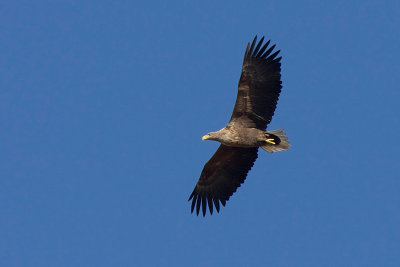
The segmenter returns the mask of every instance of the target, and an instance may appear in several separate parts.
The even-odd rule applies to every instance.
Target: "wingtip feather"
[[[253,55],[251,56],[253,56],[258,53],[259,50],[263,42],[264,38],[264,35],[259,41],[255,49],[254,50]]]
[[[192,201],[191,208],[191,212],[192,214],[196,203],[197,198],[197,194],[195,195],[194,196],[194,197]]]
[[[260,50],[257,54],[256,57],[260,57],[266,49],[270,43],[270,40],[268,40]]]
[[[251,46],[249,50],[248,56],[252,57],[250,56],[252,56],[254,47],[257,40],[257,35],[256,35],[253,40]]]
[[[207,205],[206,202],[206,196],[203,195],[202,198],[202,209],[203,217],[205,217]]]
[[[261,58],[265,58],[268,57],[271,52],[272,52],[276,45],[275,44],[271,46],[265,53],[261,55]]]
[[[213,213],[213,208],[212,197],[210,196],[207,197],[209,210],[210,211],[210,215],[214,214]]]
[[[213,201],[217,212],[219,213],[220,208],[219,204],[219,200],[217,198],[213,198]]]
[[[195,191],[194,189],[190,196],[188,200],[189,201],[192,199],[195,193]]]
[[[278,50],[272,54],[266,59],[267,61],[274,60],[275,57],[279,54],[280,50]]]
[[[201,204],[201,197],[199,196],[197,197],[196,210],[196,214],[198,217],[199,213]]]

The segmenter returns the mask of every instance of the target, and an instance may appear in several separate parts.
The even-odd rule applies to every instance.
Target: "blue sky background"
[[[196,4],[191,1],[25,1],[3,1],[0,10],[0,266],[337,266],[400,266],[400,121],[399,61],[400,33],[400,1],[202,1]],[[187,200],[205,163],[216,150],[218,143],[201,141],[202,134],[222,128],[229,120],[234,104],[244,50],[255,34],[264,35],[281,49],[283,88],[277,110],[269,129],[285,128],[292,144],[291,150],[271,155],[260,150],[259,158],[244,184],[217,215],[202,217],[192,215]]]

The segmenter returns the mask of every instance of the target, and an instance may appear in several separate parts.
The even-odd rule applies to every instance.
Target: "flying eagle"
[[[275,44],[268,48],[270,40],[263,45],[264,37],[262,37],[256,46],[257,36],[248,44],[245,52],[236,102],[230,121],[225,127],[218,131],[209,133],[203,136],[201,140],[213,140],[221,143],[217,151],[205,165],[198,181],[188,201],[192,200],[191,209],[192,214],[195,207],[197,216],[201,208],[204,217],[208,206],[211,215],[214,207],[219,213],[220,203],[224,206],[231,196],[244,181],[249,171],[257,158],[259,147],[270,153],[288,149],[290,145],[287,137],[283,130],[265,131],[273,116],[282,86],[281,77],[281,57],[276,57],[280,51],[273,52]]]

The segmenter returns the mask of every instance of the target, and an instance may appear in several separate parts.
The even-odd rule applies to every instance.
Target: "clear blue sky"
[[[400,90],[399,85],[400,63],[400,1],[217,1],[147,1],[29,1],[4,1],[0,8],[0,266],[350,266],[400,266]],[[255,34],[271,39],[281,51],[283,90],[270,129],[285,128],[292,144],[290,151],[272,154],[261,152],[245,183],[218,214],[204,218],[190,214],[189,197],[205,163],[216,150],[218,143],[200,140],[205,133],[222,128],[229,120],[234,104],[244,49]]]

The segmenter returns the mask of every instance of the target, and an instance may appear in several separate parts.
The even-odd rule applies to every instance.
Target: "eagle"
[[[212,216],[214,205],[216,212],[220,211],[220,203],[224,206],[229,199],[245,180],[247,175],[258,156],[259,147],[270,153],[288,149],[290,145],[287,137],[283,129],[271,131],[265,131],[273,116],[282,87],[281,76],[281,57],[277,57],[280,50],[273,52],[276,45],[269,46],[270,40],[264,44],[264,36],[257,43],[257,34],[251,44],[247,43],[239,82],[236,102],[229,123],[219,131],[209,133],[203,136],[201,140],[213,140],[221,143],[216,152],[205,165],[198,181],[188,200],[191,201],[191,214],[195,209],[198,216],[201,208],[204,217],[208,208]]]

